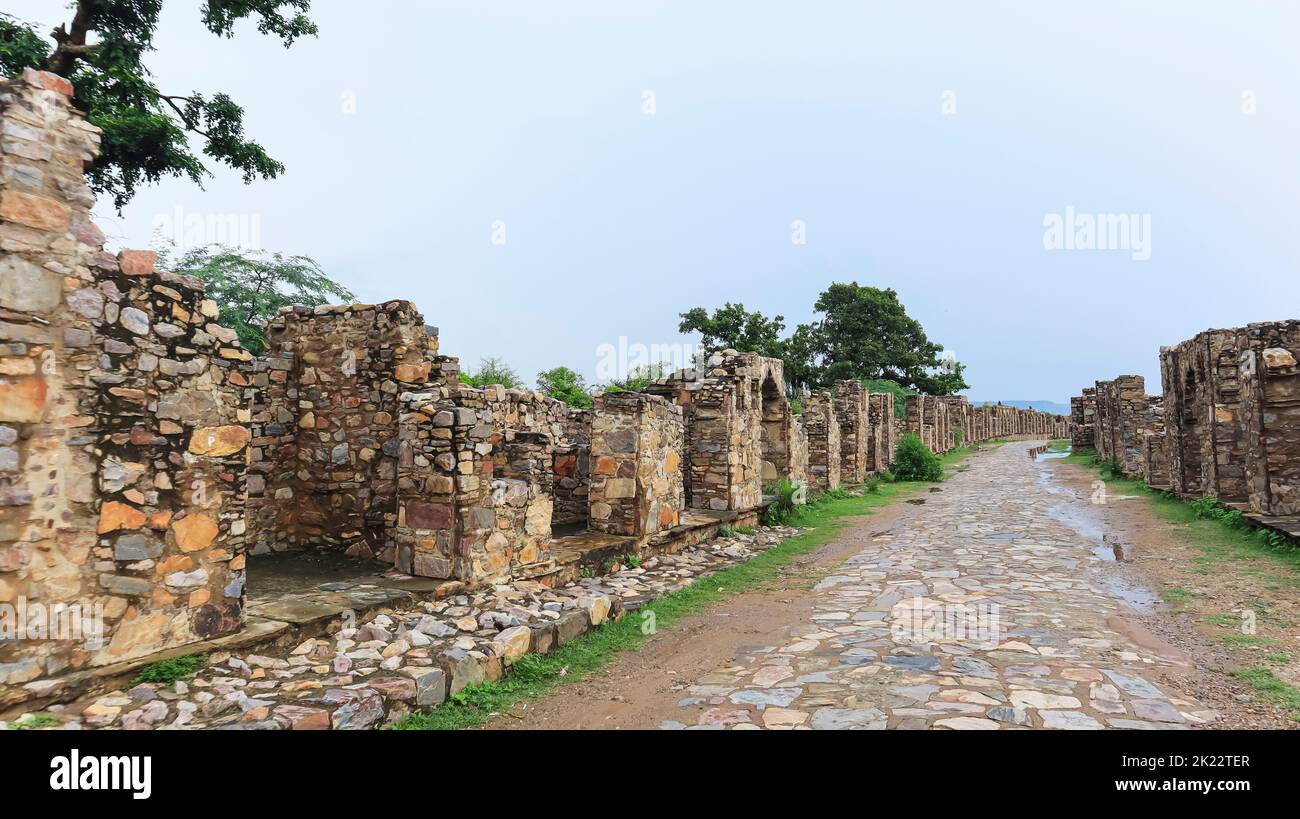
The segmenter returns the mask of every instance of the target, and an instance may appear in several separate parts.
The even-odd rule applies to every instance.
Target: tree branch
[[[57,45],[48,62],[48,70],[66,78],[71,74],[77,60],[86,57],[95,46],[86,44],[87,37],[94,24],[93,19],[94,13],[97,9],[98,0],[78,0],[70,32],[62,23],[50,33]]]
[[[206,137],[211,137],[210,133],[200,128],[197,123],[191,120],[187,115],[183,109],[176,104],[176,100],[190,102],[192,98],[183,96],[176,96],[159,94],[159,98],[165,102],[177,115],[187,130],[188,130]]]

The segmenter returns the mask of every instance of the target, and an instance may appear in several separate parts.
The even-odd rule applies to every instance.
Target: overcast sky
[[[538,370],[564,363],[593,378],[600,344],[679,342],[677,313],[730,300],[797,322],[810,320],[816,295],[834,280],[894,288],[931,336],[967,363],[972,398],[1065,400],[1098,378],[1140,372],[1158,392],[1158,348],[1210,327],[1295,317],[1300,303],[1296,206],[1300,183],[1300,5],[1292,2],[1095,2],[758,2],[315,2],[312,14],[322,33],[287,50],[246,25],[232,41],[213,37],[199,24],[198,4],[168,0],[150,66],[169,93],[226,91],[246,108],[247,130],[289,168],[281,179],[247,185],[219,166],[204,190],[176,180],[143,190],[120,218],[102,202],[98,220],[117,246],[146,246],[159,216],[239,214],[256,220],[258,241],[267,249],[311,255],[365,302],[410,298],[442,332],[442,349],[473,369],[481,356],[502,356],[530,382]],[[1149,221],[1148,250],[1046,249],[1045,222],[1071,207],[1079,214],[1135,214]],[[30,21],[53,23],[67,17],[63,0],[6,0],[6,9]]]

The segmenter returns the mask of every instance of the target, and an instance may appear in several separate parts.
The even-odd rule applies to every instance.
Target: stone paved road
[[[1151,683],[1149,670],[1178,662],[1139,646],[1114,629],[1127,610],[1095,560],[1096,543],[1060,522],[1062,505],[1085,503],[1053,493],[1026,452],[1033,443],[1012,443],[970,459],[970,469],[951,478],[900,517],[895,526],[815,586],[813,619],[792,628],[785,644],[752,649],[685,689],[679,718],[662,723],[664,729],[836,729],[1185,728],[1212,722],[1215,713]]]

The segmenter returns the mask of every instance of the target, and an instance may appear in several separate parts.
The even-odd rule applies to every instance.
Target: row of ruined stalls
[[[56,75],[32,71],[0,85],[0,613],[21,608],[62,622],[37,638],[0,634],[0,704],[18,689],[38,694],[62,674],[127,661],[239,631],[247,618],[248,559],[275,552],[330,550],[373,559],[401,573],[469,586],[523,580],[552,584],[574,579],[584,550],[613,543],[621,552],[675,548],[703,527],[757,520],[767,490],[783,477],[822,492],[887,469],[901,434],[914,431],[937,453],[960,443],[1014,435],[1063,437],[1068,420],[1004,406],[973,407],[962,397],[908,396],[905,418],[896,418],[893,393],[872,394],[851,381],[806,398],[802,414],[792,414],[780,361],[732,351],[716,352],[700,370],[680,371],[638,392],[600,394],[591,410],[575,410],[535,392],[461,384],[456,359],[440,355],[437,335],[410,302],[286,309],[266,327],[267,353],[254,358],[218,320],[219,310],[199,280],[156,270],[154,253],[105,253],[103,235],[89,218],[93,199],[82,170],[98,153],[99,134],[69,103],[72,87]],[[93,619],[96,639],[76,639],[76,629]]]
[[[1300,513],[1300,320],[1257,323],[1239,328],[1203,331],[1190,340],[1160,349],[1162,395],[1148,395],[1143,377],[1130,374],[1097,383],[1072,400],[1073,446],[1094,448],[1099,457],[1114,464],[1125,475],[1188,498],[1214,498],[1226,506],[1252,515],[1269,516],[1285,530],[1289,519]]]

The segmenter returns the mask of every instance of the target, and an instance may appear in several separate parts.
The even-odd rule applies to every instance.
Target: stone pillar
[[[1073,432],[1071,440],[1072,450],[1076,452],[1095,447],[1096,393],[1096,388],[1083,388],[1082,395],[1071,399],[1072,410]]]
[[[805,420],[809,451],[809,487],[822,493],[836,488],[840,485],[840,432],[832,406],[831,395],[827,392],[812,393],[805,404],[803,416]]]
[[[593,531],[639,538],[677,527],[684,505],[684,491],[680,466],[684,440],[682,409],[659,397],[638,393],[607,393],[596,396],[592,422],[592,447],[593,471],[590,492],[590,527]]]
[[[509,390],[499,385],[474,389],[454,384],[447,388],[400,395],[397,522],[389,535],[396,545],[395,562],[397,569],[420,576],[458,579],[474,585],[537,577],[555,568],[550,553],[556,442],[564,440],[568,408],[560,402],[526,390]]]
[[[869,471],[867,466],[869,441],[868,404],[870,395],[858,382],[851,380],[841,380],[834,383],[834,407],[840,433],[841,456],[840,461],[841,481],[846,484],[856,484],[865,481]]]

